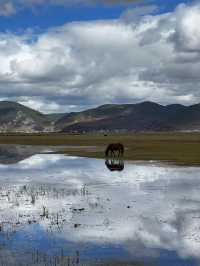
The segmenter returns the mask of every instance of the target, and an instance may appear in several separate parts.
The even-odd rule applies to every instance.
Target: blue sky
[[[30,6],[23,6],[13,14],[8,16],[0,16],[0,31],[17,31],[29,28],[36,28],[45,29],[51,27],[63,25],[64,23],[74,21],[86,21],[106,19],[117,19],[126,9],[133,8],[137,6],[151,5],[151,4],[155,5],[159,8],[157,12],[162,13],[168,12],[174,10],[178,4],[183,3],[190,3],[191,0],[149,0],[145,1],[136,1],[136,3],[122,4],[105,4],[99,3],[91,5],[87,4],[72,5],[68,4],[67,6],[55,4],[56,5],[45,4]],[[16,10],[18,5],[16,4]]]
[[[200,59],[200,5],[199,1],[179,0],[101,0],[32,0],[1,0],[0,8],[0,100],[7,100],[16,101],[43,112],[64,112],[77,111],[103,104],[112,103],[135,103],[143,101],[153,101],[164,105],[175,103],[190,105],[200,102],[200,81],[199,77]]]

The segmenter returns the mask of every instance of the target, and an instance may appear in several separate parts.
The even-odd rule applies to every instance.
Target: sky
[[[200,102],[200,12],[200,1],[183,0],[75,0],[0,0],[0,100],[16,101],[45,113],[78,111],[104,104],[113,103],[136,103],[144,101],[153,101],[164,105],[178,103],[186,105],[192,105]]]

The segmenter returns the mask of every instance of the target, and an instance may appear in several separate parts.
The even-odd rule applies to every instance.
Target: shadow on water
[[[0,144],[0,164],[7,165],[9,165],[16,164],[33,156],[38,154],[42,154],[46,152],[46,151],[50,149],[49,147],[41,146],[22,145],[6,144]]]
[[[15,164],[32,156],[36,154],[37,154],[38,150],[36,151],[33,147],[29,146],[23,146],[9,145],[5,145],[1,144],[0,147],[0,164]]]

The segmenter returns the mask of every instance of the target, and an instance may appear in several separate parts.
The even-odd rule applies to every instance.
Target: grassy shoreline
[[[61,152],[66,154],[87,157],[100,158],[104,158],[104,150],[109,143],[120,142],[125,145],[125,153],[124,160],[151,160],[171,162],[182,165],[200,165],[200,133],[161,133],[115,134],[109,134],[107,137],[102,134],[96,134],[74,135],[56,133],[50,134],[41,134],[0,134],[0,144],[11,144],[34,145],[66,146]],[[97,147],[91,149],[89,147]]]

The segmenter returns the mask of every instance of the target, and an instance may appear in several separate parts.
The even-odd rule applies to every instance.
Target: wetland
[[[154,160],[120,161],[118,165],[123,165],[120,171],[111,171],[105,159],[84,157],[60,152],[67,150],[68,146],[48,146],[41,145],[0,144],[0,265],[8,266],[29,265],[131,265],[137,266],[144,265],[196,266],[200,264],[200,207],[200,176],[199,165],[184,165],[168,164]]]

